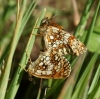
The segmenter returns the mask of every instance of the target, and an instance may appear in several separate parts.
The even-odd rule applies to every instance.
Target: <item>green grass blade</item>
[[[15,96],[20,84],[22,77],[24,72],[22,67],[20,66],[19,65],[17,70],[18,71],[16,71],[13,79],[9,87],[6,97],[6,99],[14,99]],[[31,34],[30,38],[29,39],[28,43],[25,50],[26,51],[27,51],[28,54],[30,55],[35,39],[35,36]],[[23,67],[25,66],[28,60],[28,58],[26,54],[26,52],[25,52],[24,53],[22,59],[20,63]],[[38,27],[40,24],[40,23],[44,16],[46,9],[42,12],[42,14],[37,23]],[[32,33],[36,34],[38,30],[33,28]]]
[[[90,25],[90,27],[87,34],[87,40],[86,38],[85,43],[89,49],[88,42],[89,44],[89,40],[91,40],[90,37],[91,39],[91,35],[93,32],[94,27],[96,22],[97,16],[99,12],[100,4],[100,0],[99,0],[98,4],[93,17],[92,21]]]
[[[87,98],[88,99],[99,99],[100,97],[100,79],[92,92],[91,92]]]
[[[11,23],[13,24],[10,26],[10,28],[5,36],[1,38],[0,42],[0,46],[3,46],[1,47],[0,48],[1,52],[2,50],[0,61],[1,63],[2,59],[5,59],[2,57],[4,52],[6,51],[4,50],[9,48],[7,47],[9,44],[13,35],[13,31],[15,27],[15,23]],[[8,52],[8,51],[7,50],[7,52]]]
[[[86,68],[81,77],[79,81],[76,86],[75,90],[71,99],[80,99],[81,98],[82,99],[82,93],[83,93],[85,88],[88,84],[88,81],[91,75],[91,71],[93,70],[93,67],[95,63],[98,56],[98,55],[97,51],[93,56]]]
[[[98,47],[100,44],[100,33],[92,32],[90,39],[88,43],[88,50],[91,52],[95,52]],[[99,29],[99,31],[100,31],[100,30]],[[95,45],[95,46],[94,47],[94,45]],[[100,52],[99,51],[99,53],[100,53]]]
[[[74,99],[74,98],[79,98],[80,99],[81,98],[82,93],[84,93],[84,90],[85,90],[85,92],[87,92],[87,89],[85,90],[85,86],[87,86],[88,80],[90,78],[91,72],[93,67],[92,67],[95,62],[96,61],[97,57],[96,57],[91,60],[90,64],[88,64],[87,68],[89,68],[89,69],[87,69],[84,71],[83,77],[81,77],[81,79],[80,79],[79,83],[77,85],[78,86],[75,92],[73,95],[72,99]],[[93,29],[96,21],[97,15],[99,10],[100,2],[99,2],[88,32],[89,35],[88,35],[87,41],[86,42],[88,46],[88,42],[90,40],[90,37],[91,35],[90,35],[93,32]],[[83,98],[86,97],[86,94],[83,95],[84,96]],[[94,63],[92,63],[92,60]],[[92,65],[90,66],[90,64]],[[91,70],[89,71],[89,69]],[[83,85],[81,86],[81,85]],[[80,89],[80,88],[82,88]],[[79,94],[81,94],[79,95]],[[97,51],[98,52],[98,51]],[[92,64],[91,64],[92,63]],[[88,72],[87,71],[88,71]],[[84,78],[83,78],[84,77]]]
[[[5,72],[3,76],[2,81],[0,88],[0,95],[1,99],[4,99],[7,87],[9,78],[10,71],[12,62],[12,59],[17,45],[18,41],[19,40],[18,35],[22,35],[18,33],[20,32],[19,31],[21,23],[22,18],[25,10],[26,0],[24,0],[20,14],[18,22],[17,22],[13,37],[11,45],[9,54],[7,60],[5,67]]]
[[[50,90],[48,90],[46,97],[48,97],[52,94],[58,89],[56,88],[60,88],[58,87],[66,80],[64,79],[60,79],[58,80],[54,80],[52,81],[53,85],[52,85]]]
[[[0,63],[2,63],[2,62],[6,57],[9,51],[11,44],[12,40],[10,41],[9,40],[11,39],[13,30],[15,25],[15,24],[14,22],[10,28],[10,30],[6,36],[2,39],[1,38],[1,43],[0,44],[3,46],[1,47],[6,46],[5,50],[3,54],[0,59]],[[22,33],[23,30],[25,26],[27,21],[28,21],[29,17],[34,9],[36,5],[38,1],[38,0],[37,1],[35,4],[34,1],[33,1],[29,7],[28,11],[25,13],[25,15],[22,20],[21,24],[21,28],[19,32],[20,33],[18,34]],[[4,40],[8,40],[6,41],[8,43],[9,41],[10,43],[8,45],[3,43],[4,42],[6,42]],[[18,36],[18,38],[19,38],[19,37]],[[0,66],[0,68],[1,68],[1,67]],[[20,35],[19,35],[19,36],[20,36]]]
[[[85,8],[83,12],[83,14],[80,20],[80,22],[75,32],[75,36],[78,37],[82,36],[84,31],[84,29],[86,25],[89,14],[91,6],[93,5],[94,0],[87,0],[87,2]]]
[[[91,93],[97,84],[100,76],[100,63],[97,69],[96,73],[94,77],[90,87],[88,93],[89,95]]]
[[[22,32],[28,20],[32,13],[38,2],[38,0],[35,2],[33,1],[26,12],[22,20],[20,32]]]

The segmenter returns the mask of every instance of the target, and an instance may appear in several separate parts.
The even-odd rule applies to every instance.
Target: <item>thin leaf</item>
[[[93,90],[97,84],[98,81],[100,76],[100,63],[99,65],[96,72],[92,82],[88,92],[89,95]]]
[[[15,73],[14,77],[9,87],[6,97],[6,99],[14,99],[15,96],[20,84],[22,78],[24,71],[23,73],[23,68],[20,66],[18,66],[18,68]],[[26,51],[27,51],[27,52],[29,55],[31,51],[34,43],[35,37],[35,36],[31,34],[30,39],[29,37],[29,41],[26,47],[25,51]],[[28,56],[27,58],[26,52],[25,52],[24,53],[22,59],[20,63],[23,67],[25,66],[28,60]],[[37,23],[38,27],[40,23],[42,18],[44,17],[44,14],[46,10],[45,8],[42,14]],[[36,34],[38,30],[36,28],[35,30],[33,26],[33,31],[31,31],[35,34]]]
[[[100,81],[98,81],[98,82],[91,94],[90,93],[87,99],[99,99],[100,97]]]
[[[78,37],[82,36],[84,32],[84,29],[86,25],[87,21],[88,18],[90,13],[90,9],[93,4],[94,0],[87,0],[87,2],[85,8],[83,12],[83,14],[80,20],[80,22],[75,32],[75,36]]]
[[[78,99],[82,98],[82,94],[85,88],[88,84],[89,81],[88,81],[91,75],[91,71],[93,70],[93,67],[95,63],[98,56],[98,55],[97,51],[93,56],[86,68],[81,77],[79,81],[76,86],[75,90],[71,99]]]
[[[19,34],[20,24],[24,13],[26,4],[26,0],[24,0],[20,14],[18,22],[17,22],[13,37],[10,49],[7,61],[5,67],[5,72],[3,76],[2,81],[0,88],[0,98],[3,99],[4,99],[7,87],[9,78],[10,72],[12,61],[13,56],[17,45],[18,41],[19,40],[18,35],[20,35],[22,34]]]

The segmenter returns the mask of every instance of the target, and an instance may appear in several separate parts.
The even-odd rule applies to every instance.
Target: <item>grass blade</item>
[[[80,20],[81,20],[75,32],[75,36],[78,37],[82,36],[84,31],[85,25],[86,27],[87,20],[89,16],[90,9],[94,1],[95,0],[87,0],[87,2],[85,8],[83,12],[83,14]]]
[[[72,97],[71,99],[80,99],[80,96],[82,99],[82,94],[85,87],[87,86],[88,82],[89,79],[91,75],[91,71],[93,70],[93,67],[95,63],[98,56],[98,55],[97,51],[93,56],[86,68],[81,77],[79,81],[80,82],[78,82]]]
[[[14,99],[15,96],[20,84],[22,78],[24,71],[23,73],[23,68],[19,66],[18,67],[18,68],[15,73],[14,77],[9,87],[6,97],[6,99]],[[26,47],[25,51],[26,51],[27,51],[28,54],[30,54],[34,43],[35,37],[35,36],[31,34],[30,39],[29,37],[29,41]],[[25,52],[24,53],[22,59],[20,63],[23,67],[25,66],[28,60],[28,58],[26,54],[26,52]],[[37,23],[38,27],[41,21],[41,19],[43,19],[46,9],[45,9],[42,14]],[[34,29],[34,27],[32,32],[35,33],[33,34],[37,33],[37,29]]]
[[[88,94],[91,94],[93,90],[97,84],[100,76],[100,63],[98,67],[95,75],[91,85],[89,89]]]
[[[9,78],[10,71],[12,62],[12,60],[15,50],[16,47],[19,39],[18,36],[19,35],[22,35],[20,34],[19,34],[20,24],[25,10],[26,0],[24,0],[20,14],[18,22],[17,22],[13,37],[11,45],[9,54],[7,60],[5,67],[5,72],[3,76],[1,85],[0,92],[1,96],[0,94],[1,99],[4,99],[7,87]],[[3,89],[3,90],[2,91],[2,89]]]

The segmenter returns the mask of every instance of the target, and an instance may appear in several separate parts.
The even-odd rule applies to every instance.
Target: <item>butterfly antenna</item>
[[[51,17],[51,19],[52,19],[60,14],[57,14]],[[65,8],[61,10],[60,13],[65,10]]]

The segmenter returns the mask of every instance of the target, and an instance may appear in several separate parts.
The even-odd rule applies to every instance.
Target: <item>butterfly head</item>
[[[49,19],[47,16],[46,18],[44,18],[41,22],[41,26],[40,24],[41,28],[47,29],[49,26],[58,28],[63,30],[65,29],[61,26],[57,24],[52,20],[53,18],[53,17]]]
[[[42,20],[40,26],[40,30],[41,32],[45,32],[47,30],[48,26],[52,25],[50,24],[51,22],[50,18],[49,20],[48,17],[47,17],[43,19]]]
[[[41,26],[48,26],[50,23],[50,18],[49,20],[47,16],[46,18],[42,19],[41,24]]]

